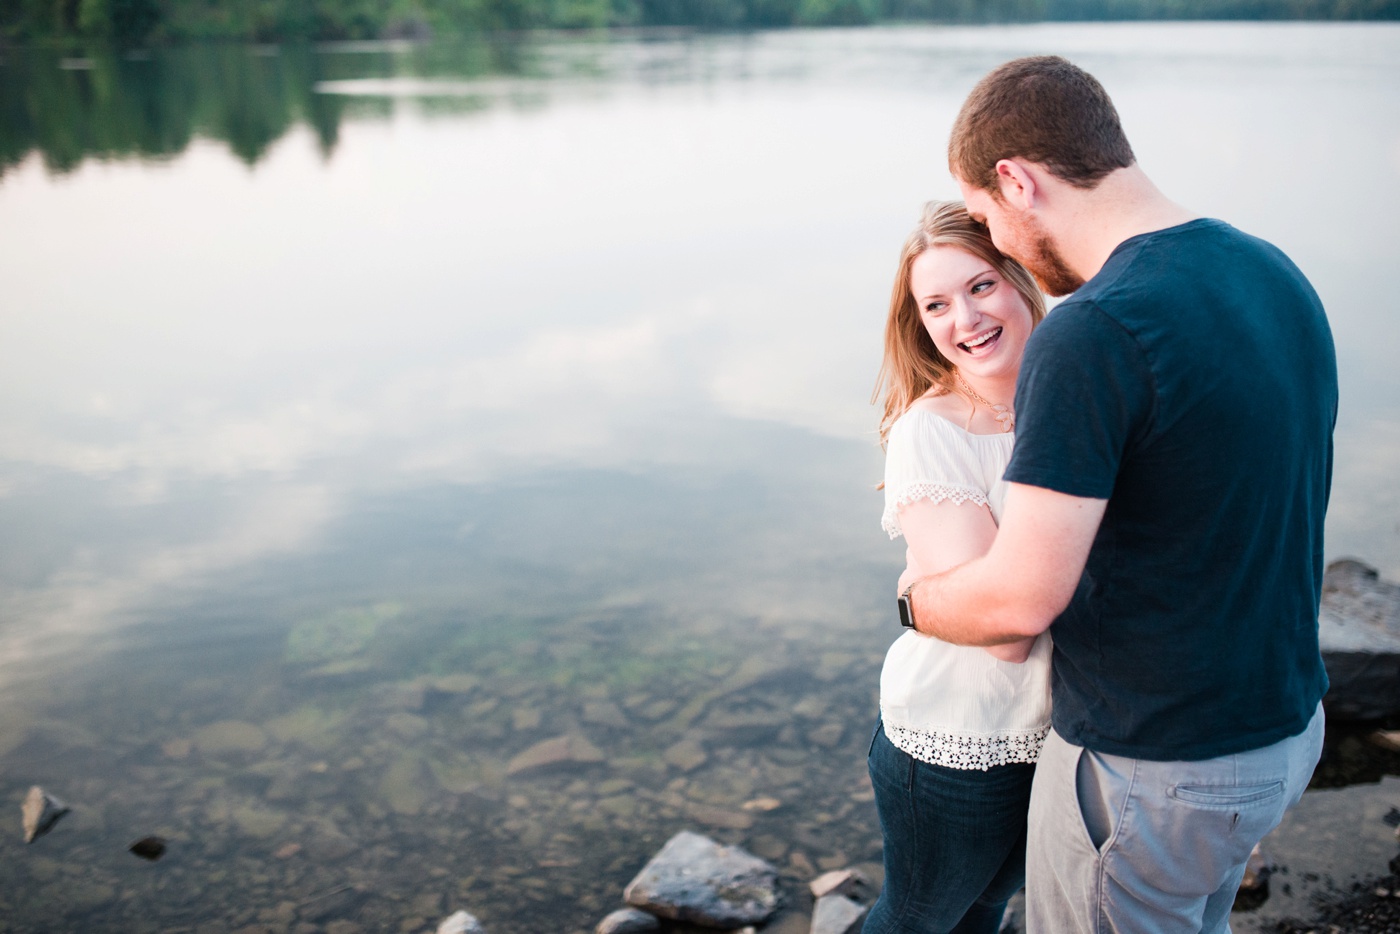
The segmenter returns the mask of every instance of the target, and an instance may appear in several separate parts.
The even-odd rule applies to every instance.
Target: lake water
[[[1400,578],[1400,326],[1393,273],[1400,217],[1400,26],[1136,24],[545,37],[453,46],[244,47],[131,54],[0,49],[0,801],[40,783],[75,807],[52,834],[25,848],[11,803],[0,838],[0,929],[18,931],[420,930],[465,907],[496,933],[590,930],[651,852],[685,826],[752,848],[800,884],[824,867],[877,864],[880,841],[863,764],[902,551],[881,533],[872,387],[893,260],[924,199],[956,195],[942,156],[954,111],[979,75],[1013,55],[1059,52],[1092,70],[1113,93],[1142,165],[1178,201],[1280,244],[1318,286],[1336,334],[1343,387],[1327,557],[1357,556]],[[164,860],[145,864],[124,848],[149,833],[170,841]],[[540,771],[518,757],[557,737],[564,764]],[[1240,399],[1241,419],[1270,399]]]

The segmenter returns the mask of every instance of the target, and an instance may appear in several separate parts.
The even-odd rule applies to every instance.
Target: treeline
[[[262,58],[239,46],[223,45],[210,48],[172,49],[134,56],[106,48],[83,57],[66,58],[47,50],[10,51],[0,72],[0,176],[37,150],[51,173],[71,172],[87,159],[166,158],[180,154],[197,138],[222,139],[240,159],[252,165],[296,123],[312,127],[324,152],[330,153],[337,141],[345,98],[314,93],[325,63],[307,49]]]
[[[217,39],[271,42],[448,37],[503,30],[667,26],[718,28],[864,24],[883,21],[986,22],[1065,20],[1230,19],[1400,19],[1400,0],[388,0],[28,0],[0,0],[0,38],[17,41],[81,38],[139,45]]]
[[[248,166],[256,164],[274,144],[296,127],[309,128],[326,158],[334,152],[345,119],[386,119],[393,113],[394,102],[384,97],[354,97],[318,92],[320,82],[350,79],[388,79],[403,75],[450,77],[454,79],[536,77],[542,74],[534,43],[517,36],[496,34],[457,41],[365,50],[320,49],[304,44],[277,47],[216,43],[125,50],[108,43],[68,43],[59,48],[19,47],[0,51],[0,178],[37,152],[50,173],[61,174],[78,169],[86,160],[163,159],[178,157],[196,139],[219,141]],[[514,103],[483,95],[419,100],[415,105],[429,112],[478,111]]]

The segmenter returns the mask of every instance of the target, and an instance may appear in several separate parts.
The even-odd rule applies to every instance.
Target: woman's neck
[[[988,403],[1012,407],[1014,402],[1016,376],[989,378],[972,376],[959,371],[958,375],[968,388]]]

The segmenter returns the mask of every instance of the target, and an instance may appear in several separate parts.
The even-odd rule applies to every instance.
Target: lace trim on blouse
[[[910,484],[899,492],[898,496],[891,501],[882,517],[882,527],[892,540],[901,537],[903,533],[898,520],[898,510],[902,507],[918,501],[926,499],[934,503],[947,501],[956,504],[968,502],[984,506],[990,505],[985,492],[968,487],[938,483],[926,483],[920,482]]]
[[[1036,762],[1050,726],[1036,730],[986,735],[923,730],[884,723],[886,734],[896,747],[923,762],[948,768],[988,770],[996,765]]]

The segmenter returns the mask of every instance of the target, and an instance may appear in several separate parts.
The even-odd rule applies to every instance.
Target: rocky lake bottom
[[[95,680],[75,703],[12,727],[0,765],[17,804],[30,783],[40,784],[74,808],[49,834],[26,847],[17,830],[0,838],[0,927],[16,932],[80,929],[91,931],[421,930],[452,909],[468,908],[494,932],[585,931],[620,903],[621,889],[655,849],[686,826],[746,847],[801,882],[826,869],[859,863],[876,872],[881,845],[863,758],[874,720],[878,654],[806,649],[797,638],[755,638],[770,648],[735,661],[731,636],[722,658],[692,629],[681,644],[626,636],[618,621],[594,620],[583,638],[560,639],[546,629],[483,634],[405,665],[394,606],[345,610],[290,632],[285,653],[256,677],[208,672],[181,682],[141,720],[129,715],[151,692],[152,684]],[[149,834],[168,840],[168,852],[153,864],[131,856],[127,845]]]
[[[448,913],[468,909],[491,934],[588,931],[622,903],[622,889],[664,842],[685,829],[749,851],[777,868],[786,905],[765,931],[806,934],[813,903],[806,883],[827,870],[853,868],[879,883],[881,841],[864,760],[874,723],[883,643],[853,641],[848,630],[812,631],[784,620],[692,622],[677,630],[627,608],[564,621],[503,619],[471,626],[372,602],[304,619],[250,666],[246,646],[202,647],[182,664],[112,657],[109,669],[64,685],[64,703],[10,705],[0,733],[0,761],[13,828],[0,836],[0,930],[22,934],[60,930],[330,934],[432,931]],[[1291,932],[1340,912],[1391,910],[1390,860],[1400,851],[1400,754],[1371,732],[1380,724],[1334,724],[1311,790],[1264,845],[1273,869],[1265,892],[1231,919],[1236,932]],[[47,835],[26,846],[19,831],[19,802],[35,783],[72,807]],[[127,852],[133,841],[158,836],[167,849],[152,861]]]

